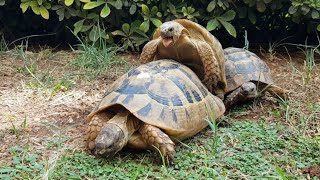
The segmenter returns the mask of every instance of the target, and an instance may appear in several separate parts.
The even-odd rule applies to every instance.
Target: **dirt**
[[[9,150],[11,146],[18,146],[25,147],[28,143],[30,150],[34,150],[40,153],[47,154],[51,150],[47,146],[50,138],[62,136],[68,137],[67,145],[76,149],[84,150],[84,146],[83,137],[85,129],[85,119],[92,109],[102,96],[108,85],[114,81],[117,77],[125,72],[118,72],[116,76],[109,72],[106,76],[99,77],[89,83],[81,81],[77,82],[76,87],[70,91],[62,92],[52,95],[44,89],[38,88],[30,88],[29,83],[33,78],[19,71],[25,62],[10,53],[0,55],[0,129],[0,164],[8,161],[11,156]],[[318,92],[320,83],[319,74],[315,75],[310,81],[310,85],[303,85],[302,77],[304,76],[303,63],[303,56],[300,54],[291,55],[292,60],[290,61],[288,56],[284,55],[275,55],[265,54],[257,52],[260,57],[265,60],[272,70],[275,83],[291,91],[290,97],[305,102],[320,102],[320,95]],[[35,58],[39,69],[52,70],[54,76],[60,77],[65,73],[72,70],[64,65],[74,59],[76,55],[70,52],[60,52],[53,54],[49,52],[44,52],[36,53],[28,52],[29,56]],[[271,109],[276,108],[277,104],[274,99],[267,97],[256,106],[252,106],[247,114],[235,114],[234,116],[238,118],[244,116],[257,120]],[[120,55],[126,58],[132,66],[140,65],[137,61],[137,55]]]
[[[304,169],[303,172],[306,173],[310,174],[310,176],[315,177],[320,177],[320,166],[314,165],[316,166],[311,166]]]

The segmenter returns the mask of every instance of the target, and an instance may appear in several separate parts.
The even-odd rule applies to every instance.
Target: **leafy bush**
[[[54,18],[64,22],[68,22],[72,24],[71,28],[76,35],[80,33],[85,35],[87,40],[95,42],[100,38],[107,39],[110,44],[118,42],[124,45],[125,49],[138,50],[148,39],[152,32],[164,22],[170,20],[178,18],[185,18],[198,22],[203,25],[210,31],[228,32],[231,36],[235,37],[245,29],[258,29],[261,31],[267,31],[280,30],[282,36],[286,36],[288,32],[295,31],[297,26],[301,28],[307,27],[307,31],[311,32],[316,30],[320,31],[320,0],[245,0],[241,1],[225,0],[205,0],[195,1],[185,0],[183,1],[155,0],[61,0],[57,1],[45,0],[21,0],[20,4],[20,8],[23,13],[33,13],[47,20]],[[4,8],[15,5],[12,0],[0,0],[0,10]],[[5,17],[6,14],[0,12],[0,28],[1,26],[1,16]],[[4,30],[0,29],[0,32]]]

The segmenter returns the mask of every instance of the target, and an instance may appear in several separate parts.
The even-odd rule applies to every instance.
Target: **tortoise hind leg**
[[[168,135],[163,132],[158,128],[154,126],[146,124],[145,124],[140,127],[139,131],[142,136],[142,137],[146,143],[160,150],[161,154],[162,154],[166,161],[166,163],[169,163],[174,161],[175,153],[176,153],[175,150],[174,146],[175,146],[174,142],[170,139]]]
[[[263,89],[267,89],[265,90],[267,91],[273,96],[277,98],[279,98],[279,97],[284,100],[285,99],[289,98],[288,97],[289,91],[282,88],[278,86],[274,85],[272,85],[262,84],[264,83],[260,84],[260,87],[261,85]]]

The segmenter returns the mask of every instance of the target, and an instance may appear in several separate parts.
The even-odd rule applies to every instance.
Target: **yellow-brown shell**
[[[206,117],[213,115],[217,119],[224,113],[225,109],[223,102],[218,98],[210,93],[208,91],[195,74],[187,67],[175,61],[169,60],[158,60],[140,66],[129,71],[114,82],[108,89],[103,98],[94,110],[88,116],[89,121],[99,112],[106,111],[117,105],[123,106],[139,119],[145,123],[153,125],[162,129],[165,133],[178,139],[183,139],[191,136],[197,133],[207,126]]]
[[[273,82],[271,75],[270,69],[264,61],[260,59],[257,55],[251,52],[241,48],[235,48],[231,47],[224,50],[226,62],[225,61],[226,79],[227,77],[228,91],[226,92],[230,92],[241,86],[243,83],[251,81],[257,81],[268,84],[272,84]]]

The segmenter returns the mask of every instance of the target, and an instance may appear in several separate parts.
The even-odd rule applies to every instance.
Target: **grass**
[[[63,65],[64,69],[68,69],[70,70],[61,76],[54,67],[41,68],[39,65],[43,61],[49,61],[55,56],[50,49],[42,49],[39,53],[35,53],[28,51],[28,39],[24,40],[20,44],[10,51],[15,60],[12,61],[22,60],[23,64],[16,67],[17,71],[30,79],[27,84],[34,89],[41,89],[46,91],[53,95],[60,92],[72,90],[76,85],[77,80],[83,80],[90,81],[102,75],[118,74],[121,73],[118,68],[124,67],[126,71],[129,68],[125,59],[117,57],[116,55],[121,49],[117,47],[108,47],[105,39],[98,39],[98,41],[90,44],[78,38],[80,43],[77,47],[77,50],[73,49],[73,53],[76,54],[75,58],[68,63]],[[3,43],[1,39],[1,48]]]
[[[300,173],[304,167],[320,163],[320,155],[319,142],[302,136],[291,135],[291,131],[284,126],[279,124],[254,123],[246,122],[236,122],[230,126],[224,127],[220,127],[217,131],[217,151],[214,147],[216,138],[212,137],[213,133],[206,137],[201,137],[203,134],[186,141],[189,147],[187,148],[180,144],[177,148],[176,164],[166,168],[155,162],[158,157],[158,153],[145,151],[138,153],[129,150],[122,152],[117,156],[110,160],[98,159],[83,152],[69,150],[61,154],[60,158],[56,162],[55,168],[51,171],[51,179],[124,179],[136,177],[132,179],[204,179],[226,179],[230,178],[234,179],[241,178],[257,179],[262,178],[281,179],[281,177],[285,177],[289,179],[300,179],[306,177]],[[26,148],[15,147],[11,150],[12,154],[12,161],[0,169],[0,178],[5,179],[9,176],[17,178],[21,177],[28,178],[40,178],[44,173],[43,167],[47,163],[40,158],[40,153],[31,152]]]
[[[3,34],[2,36],[0,32],[0,54],[7,51],[8,49],[8,45],[6,41],[6,39],[5,41]]]
[[[116,66],[119,65],[126,65],[127,61],[121,58],[115,56],[120,50],[121,52],[121,48],[117,47],[111,47],[107,45],[107,40],[100,38],[96,42],[88,44],[90,43],[87,42],[82,40],[77,36],[76,36],[80,42],[77,46],[80,52],[80,53],[76,58],[75,60],[70,63],[70,64],[78,69],[83,72],[81,74],[85,76],[87,80],[88,79],[92,79],[94,77],[101,75],[101,74],[111,70]]]

